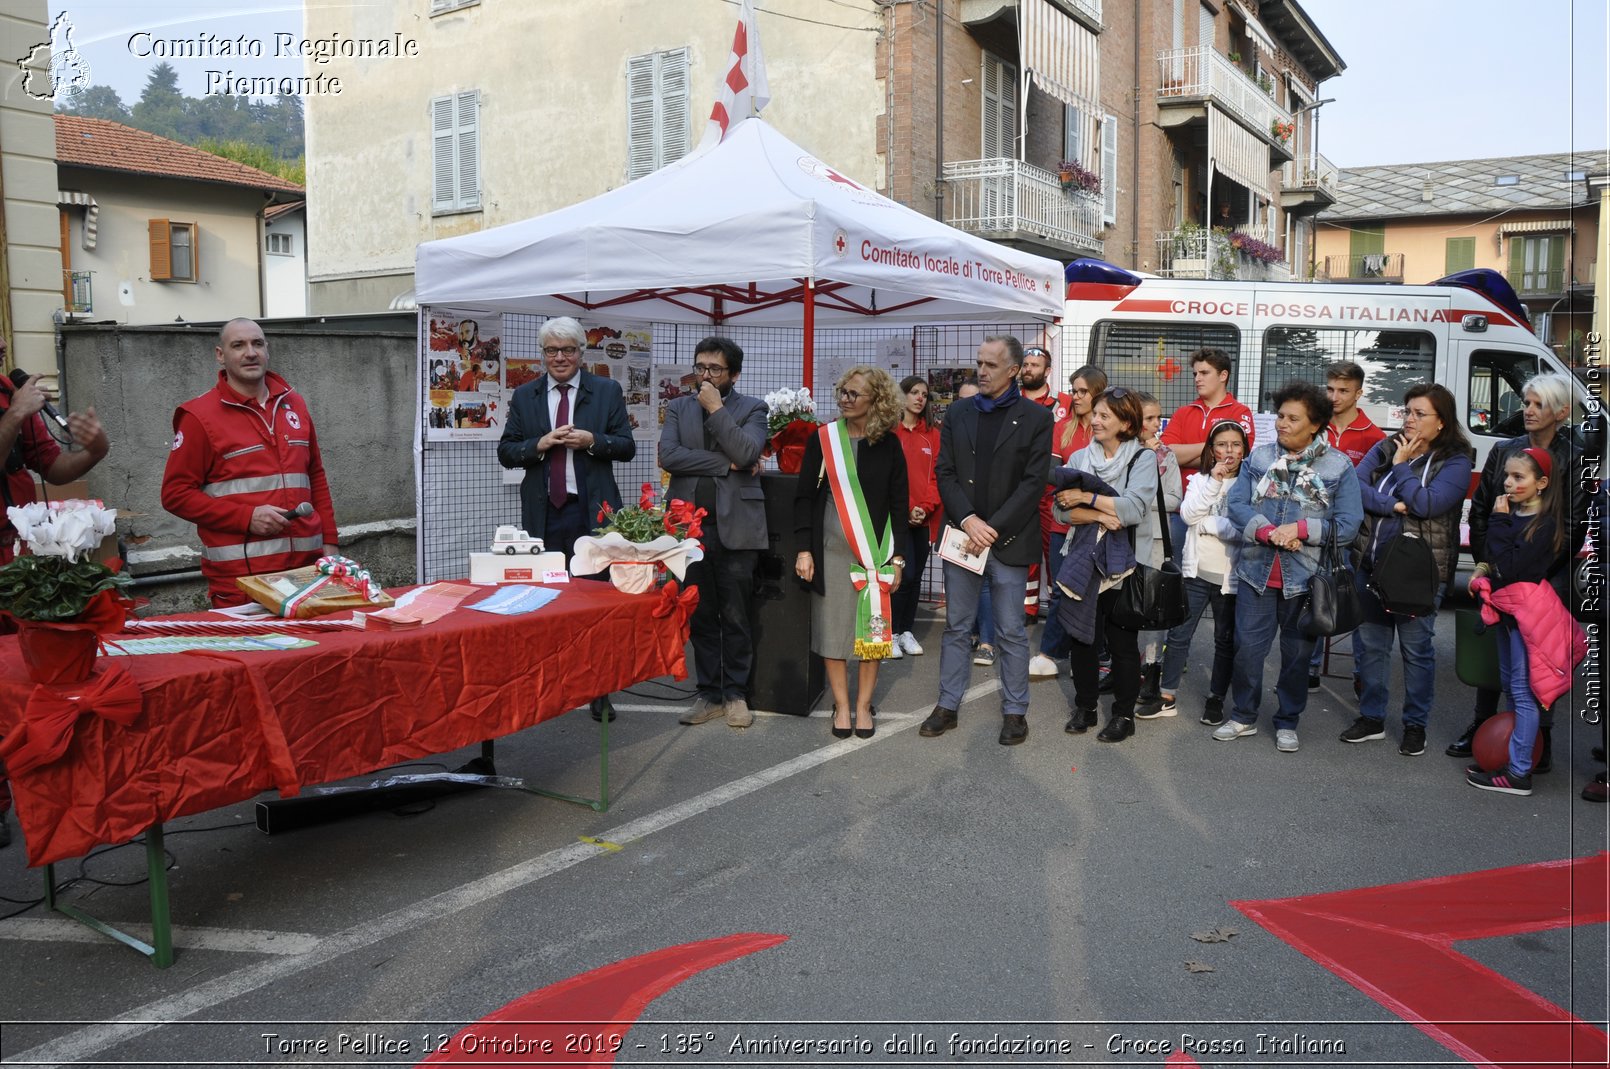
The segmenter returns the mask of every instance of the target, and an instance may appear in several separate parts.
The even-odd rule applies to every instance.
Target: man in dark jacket
[[[1504,493],[1504,471],[1507,460],[1521,450],[1532,447],[1548,449],[1556,472],[1570,473],[1566,480],[1570,495],[1568,507],[1572,537],[1579,543],[1569,545],[1566,559],[1549,577],[1564,605],[1571,605],[1570,575],[1586,519],[1587,498],[1577,475],[1585,446],[1579,434],[1568,425],[1574,384],[1564,375],[1551,373],[1534,376],[1522,386],[1524,434],[1497,444],[1490,450],[1468,514],[1470,551],[1477,564],[1486,560],[1486,536],[1495,499]],[[1470,757],[1476,730],[1497,711],[1500,696],[1498,690],[1477,688],[1473,720],[1461,736],[1447,747],[1448,756]],[[1545,709],[1541,731],[1545,744],[1536,771],[1549,770],[1552,720]]]
[[[547,370],[543,376],[516,389],[510,399],[506,425],[498,447],[498,461],[505,467],[527,469],[521,485],[522,525],[534,537],[542,538],[546,550],[562,552],[568,563],[575,541],[594,527],[603,502],[618,510],[622,503],[612,464],[633,459],[636,449],[619,384],[580,369],[580,355],[585,345],[585,331],[574,318],[560,317],[546,320],[538,335]]]
[[[960,529],[974,553],[988,550],[983,576],[950,561],[944,563],[947,621],[941,650],[939,702],[920,727],[919,734],[933,738],[956,726],[958,708],[971,676],[970,637],[985,576],[991,585],[1002,696],[1003,723],[999,739],[1001,745],[1015,745],[1027,738],[1026,714],[1029,702],[1028,647],[1022,608],[1029,566],[1041,559],[1039,504],[1050,472],[1053,418],[1049,410],[1022,399],[1017,381],[1024,353],[1019,339],[1009,335],[986,338],[977,350],[978,396],[951,404],[941,427],[936,476],[949,527]]]

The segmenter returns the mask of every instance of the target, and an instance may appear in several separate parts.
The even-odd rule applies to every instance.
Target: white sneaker
[[[901,659],[903,655],[901,642],[898,635],[891,640],[891,651],[886,659],[892,660]]]
[[[1028,669],[1030,680],[1044,680],[1057,678],[1059,674],[1057,663],[1050,657],[1042,653],[1036,653],[1031,659]]]
[[[1212,732],[1212,738],[1219,741],[1229,741],[1245,736],[1249,736],[1257,733],[1257,724],[1243,724],[1230,718]]]
[[[1276,735],[1277,751],[1286,753],[1295,752],[1299,749],[1299,739],[1296,731],[1292,729],[1278,729]]]
[[[912,632],[907,631],[898,635],[897,644],[903,648],[904,653],[914,656],[923,655],[924,649],[915,638]]]

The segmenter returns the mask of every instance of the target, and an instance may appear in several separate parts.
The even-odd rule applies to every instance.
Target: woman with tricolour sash
[[[875,732],[873,701],[880,661],[892,655],[891,593],[902,581],[908,547],[908,524],[893,519],[904,517],[909,493],[903,450],[893,429],[900,416],[901,396],[889,373],[871,366],[855,366],[841,375],[835,390],[841,418],[823,426],[808,440],[795,494],[796,574],[819,595],[812,600],[812,651],[822,657],[834,702],[833,737],[870,739]],[[847,665],[852,657],[859,661],[857,695],[852,718]]]

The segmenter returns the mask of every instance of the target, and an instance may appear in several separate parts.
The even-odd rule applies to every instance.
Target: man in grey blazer
[[[1017,745],[1026,739],[1029,697],[1028,646],[1022,608],[1029,568],[1041,555],[1039,504],[1050,472],[1053,419],[1049,410],[1021,397],[1017,381],[1024,354],[1019,339],[1006,335],[985,338],[976,356],[979,395],[951,404],[941,426],[936,478],[948,525],[960,529],[970,542],[971,553],[988,549],[984,576],[946,560],[943,565],[947,616],[941,651],[939,701],[918,730],[923,737],[936,737],[957,725],[957,711],[971,674],[970,638],[985,574],[991,585],[1003,716],[999,744]]]
[[[680,719],[683,724],[700,724],[724,715],[729,728],[746,729],[754,720],[746,701],[753,658],[753,581],[760,551],[769,544],[763,491],[758,476],[760,458],[767,438],[767,408],[764,402],[734,390],[743,362],[743,350],[727,337],[711,336],[696,344],[694,360],[700,383],[698,393],[679,398],[667,406],[659,447],[659,465],[670,474],[669,497],[691,502],[707,511],[703,523],[704,559],[689,566],[687,582],[699,590],[699,601],[690,623],[698,695],[691,710]]]
[[[619,384],[610,379],[594,376],[580,368],[580,355],[586,343],[582,324],[569,316],[546,320],[538,333],[547,371],[538,379],[518,387],[511,396],[505,427],[498,446],[498,459],[505,468],[526,468],[520,491],[523,527],[533,536],[543,540],[546,549],[563,553],[568,564],[576,539],[591,532],[603,502],[618,510],[622,502],[612,465],[633,459],[636,449]]]

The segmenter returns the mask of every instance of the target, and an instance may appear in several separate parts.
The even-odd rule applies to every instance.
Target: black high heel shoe
[[[854,730],[850,727],[839,728],[835,723],[830,729],[833,737],[837,739],[847,739],[851,737]],[[835,709],[835,718],[837,712]]]
[[[876,729],[875,721],[871,727],[866,728],[854,727],[853,732],[854,736],[859,739],[870,739],[875,735]],[[875,706],[869,710],[869,716],[876,716]]]

